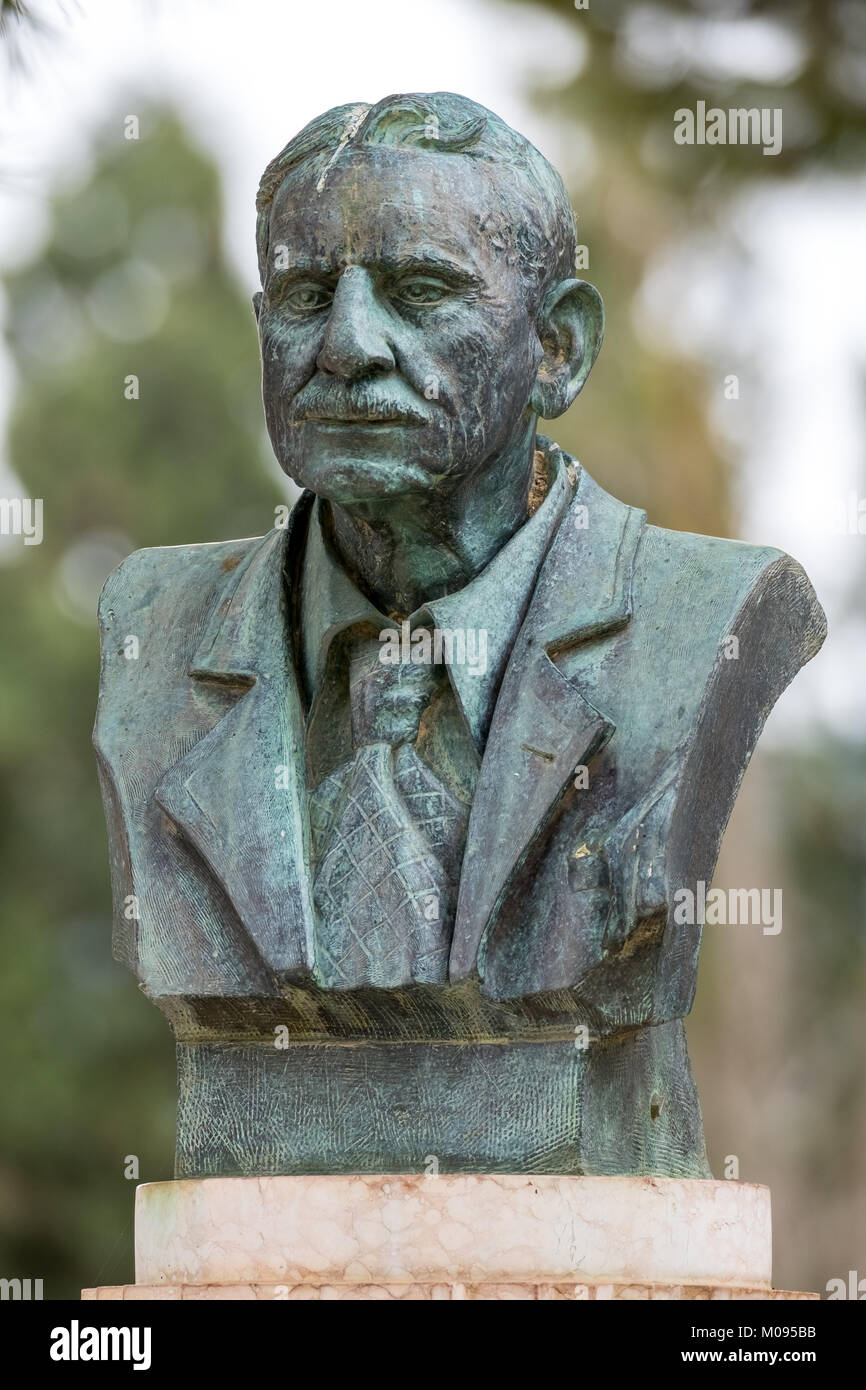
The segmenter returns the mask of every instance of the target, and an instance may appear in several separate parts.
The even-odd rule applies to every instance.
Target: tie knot
[[[444,673],[444,666],[429,663],[395,662],[387,660],[387,647],[377,639],[366,639],[354,644],[350,655],[349,676],[353,743],[356,748],[365,744],[382,742],[395,745],[416,740],[421,717]]]

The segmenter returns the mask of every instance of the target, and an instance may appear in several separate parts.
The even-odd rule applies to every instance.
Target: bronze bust
[[[581,391],[602,342],[603,311],[597,290],[575,277],[575,222],[561,179],[533,146],[480,105],[438,92],[339,107],[312,121],[269,165],[259,186],[257,239],[263,290],[256,296],[267,426],[280,466],[305,489],[288,522],[261,538],[137,551],[110,576],[102,596],[103,666],[95,737],[111,844],[116,951],[172,1023],[180,1068],[177,1175],[423,1171],[432,1156],[444,1171],[710,1176],[682,1023],[694,996],[701,923],[676,912],[682,893],[709,882],[737,789],[769,709],[825,635],[824,616],[801,566],[778,550],[660,529],[609,494],[537,429],[538,420],[559,417]]]

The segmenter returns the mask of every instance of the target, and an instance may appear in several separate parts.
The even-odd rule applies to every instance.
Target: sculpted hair
[[[496,166],[501,182],[516,188],[518,209],[517,225],[509,225],[527,286],[537,301],[551,283],[574,275],[577,237],[573,211],[559,173],[530,142],[490,111],[470,100],[449,92],[391,95],[374,104],[354,103],[332,108],[306,125],[267,166],[261,179],[256,201],[257,217],[256,237],[260,278],[264,284],[270,240],[270,212],[275,195],[288,174],[309,161],[319,168],[318,189],[323,188],[329,173],[347,147],[366,145],[403,146],[446,155],[457,154]],[[514,200],[500,199],[507,213],[514,210]]]

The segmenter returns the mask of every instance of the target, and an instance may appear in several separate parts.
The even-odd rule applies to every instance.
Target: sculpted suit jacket
[[[499,690],[472,807],[450,958],[450,985],[335,993],[317,985],[305,807],[304,723],[286,607],[284,565],[301,547],[312,498],[304,495],[288,527],[254,539],[143,550],[129,556],[108,579],[101,599],[102,671],[95,741],[109,828],[115,920],[115,954],[136,972],[142,988],[169,1016],[180,1040],[271,1035],[276,1021],[300,1038],[570,1038],[581,1021],[600,1037],[680,1018],[691,1008],[701,927],[674,923],[675,890],[711,880],[722,832],[763,721],[783,688],[824,639],[824,617],[801,566],[778,550],[660,529],[579,472],[574,498],[549,547]],[[138,657],[129,659],[130,635],[138,638]]]

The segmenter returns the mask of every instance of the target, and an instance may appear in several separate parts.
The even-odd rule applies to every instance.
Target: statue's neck
[[[349,574],[385,614],[406,617],[427,601],[458,591],[475,577],[528,518],[535,437],[535,421],[514,445],[494,458],[484,469],[453,487],[435,485],[426,491],[351,506],[330,504],[329,526],[331,542]]]

